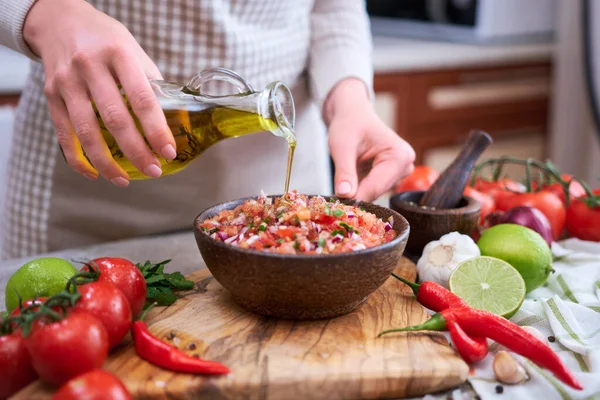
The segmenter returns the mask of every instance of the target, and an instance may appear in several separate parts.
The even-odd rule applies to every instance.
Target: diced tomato
[[[293,228],[289,227],[280,227],[277,231],[277,233],[276,233],[279,237],[292,239],[294,234],[294,232]]]
[[[334,216],[330,216],[325,214],[321,214],[316,218],[316,222],[319,223],[326,225],[334,224],[333,223],[337,220],[336,219]]]
[[[264,245],[277,246],[277,243],[269,232],[267,232],[261,231],[260,233],[259,231],[259,236],[262,241]]]

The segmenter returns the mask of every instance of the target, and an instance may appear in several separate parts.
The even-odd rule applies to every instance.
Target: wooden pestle
[[[425,206],[440,209],[449,209],[457,207],[462,196],[472,170],[478,158],[492,142],[492,138],[485,132],[478,130],[472,130],[466,142],[457,156],[449,166],[442,172],[438,178],[432,185],[423,195],[420,201],[420,206]]]

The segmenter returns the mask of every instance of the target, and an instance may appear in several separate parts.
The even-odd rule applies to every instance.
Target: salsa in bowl
[[[408,222],[397,212],[375,204],[315,195],[301,195],[291,191],[287,196],[261,196],[236,200],[214,206],[204,211],[195,218],[193,227],[197,244],[204,261],[215,279],[229,292],[237,303],[248,310],[264,316],[296,320],[329,318],[346,314],[356,309],[389,278],[401,259],[410,230]]]
[[[311,196],[290,192],[288,196],[270,197],[263,195],[257,198],[247,199],[233,209],[226,209],[211,217],[199,222],[199,226],[203,232],[218,241],[242,248],[272,253],[293,255],[302,254],[308,255],[333,254],[367,249],[389,242],[397,236],[397,232],[392,228],[394,217],[390,216],[385,221],[363,207],[344,203],[337,199],[320,196]]]

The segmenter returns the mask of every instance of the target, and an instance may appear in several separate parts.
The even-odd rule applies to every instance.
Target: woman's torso
[[[259,194],[261,190],[270,193],[281,193],[283,189],[287,146],[283,140],[267,133],[263,133],[226,141],[212,147],[180,173],[155,180],[133,181],[127,189],[120,189],[102,180],[91,182],[70,170],[60,155],[43,94],[43,73],[41,65],[35,63],[16,115],[13,149],[8,174],[8,196],[6,200],[3,258],[19,257],[63,248],[190,228],[193,218],[204,208],[218,202]],[[114,17],[125,25],[159,68],[165,79],[183,83],[204,68],[221,66],[236,71],[258,89],[275,80],[281,80],[292,88],[296,104],[298,145],[290,188],[313,193],[330,193],[330,180],[326,140],[318,109],[311,103],[305,73],[310,44],[310,12],[312,0],[162,0],[139,1],[97,0],[90,2],[98,9]]]

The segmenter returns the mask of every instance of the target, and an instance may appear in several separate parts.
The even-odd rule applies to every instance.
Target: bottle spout
[[[284,138],[289,143],[295,145],[296,139],[294,131],[295,121],[295,106],[292,94],[289,88],[280,81],[269,83],[261,93],[258,100],[258,111],[264,122],[264,128],[276,136]]]

